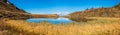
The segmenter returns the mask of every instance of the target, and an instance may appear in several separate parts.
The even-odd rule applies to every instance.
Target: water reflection
[[[54,24],[63,23],[68,23],[73,21],[71,20],[70,20],[67,18],[66,18],[61,17],[56,19],[52,18],[35,18],[27,19],[28,22],[41,22],[46,21],[50,23],[56,23]]]

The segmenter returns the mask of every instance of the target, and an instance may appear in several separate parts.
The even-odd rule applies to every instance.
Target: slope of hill
[[[0,18],[4,18],[17,19],[22,19],[33,18],[37,18],[35,17],[40,18],[46,18],[53,17],[55,18],[60,17],[56,14],[45,14],[47,15],[41,14],[36,14],[38,15],[28,13],[25,11],[16,7],[16,6],[7,0],[0,0]]]
[[[120,4],[119,4],[115,6],[110,8],[93,8],[88,10],[76,12],[72,13],[66,16],[70,17],[73,16],[71,17],[75,16],[86,17],[120,17]]]
[[[0,0],[0,10],[8,12],[12,12],[21,13],[28,13],[23,10],[18,8],[13,4],[10,2],[6,0]]]
[[[28,13],[23,10],[18,8],[13,4],[11,3],[7,0],[0,0],[0,18],[6,18],[19,19],[17,18],[22,19],[29,18],[29,13]]]

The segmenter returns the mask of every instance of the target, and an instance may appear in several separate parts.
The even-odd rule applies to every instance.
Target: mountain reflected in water
[[[68,23],[73,21],[67,18],[66,18],[61,17],[56,19],[52,18],[31,18],[26,20],[29,22],[40,22],[47,21],[47,22],[56,24],[63,23]]]

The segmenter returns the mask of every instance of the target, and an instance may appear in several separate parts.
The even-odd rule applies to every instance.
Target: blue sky
[[[18,8],[23,9],[28,12],[34,14],[56,14],[54,13],[61,14],[68,14],[73,12],[80,11],[84,10],[88,8],[93,8],[106,7],[111,7],[118,4],[119,2],[120,4],[120,0],[8,0],[12,3],[15,4]]]

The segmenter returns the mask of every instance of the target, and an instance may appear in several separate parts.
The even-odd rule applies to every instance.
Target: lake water
[[[73,21],[68,19],[69,18],[63,18],[61,17],[56,19],[50,18],[35,18],[27,19],[28,22],[40,22],[47,21],[47,22],[56,24],[63,23],[68,23]]]

